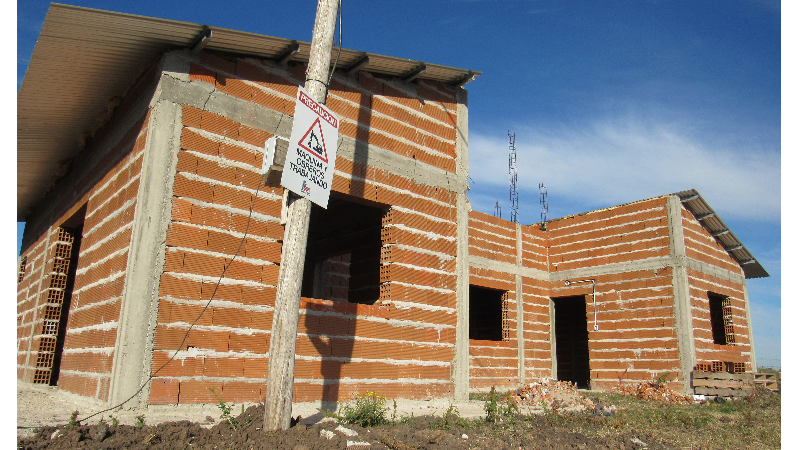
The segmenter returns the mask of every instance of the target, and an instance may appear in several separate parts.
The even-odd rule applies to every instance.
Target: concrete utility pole
[[[300,296],[307,242],[311,203],[308,199],[289,193],[288,215],[285,229],[269,351],[269,361],[265,403],[264,431],[272,431],[289,428],[291,420],[295,355],[299,312]],[[337,13],[338,0],[319,0],[313,32],[311,52],[306,75],[305,88],[316,102],[324,104],[327,96],[326,84],[328,79],[331,53]]]

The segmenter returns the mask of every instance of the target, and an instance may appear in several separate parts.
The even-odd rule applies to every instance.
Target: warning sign
[[[300,146],[322,160],[323,162],[328,163],[327,153],[323,137],[319,118],[317,118],[313,125],[306,133],[299,143]]]
[[[298,96],[296,101],[294,121],[281,180],[281,185],[326,209],[327,207],[333,175],[338,141],[338,131],[339,121],[329,109],[313,100],[301,85],[298,89]]]

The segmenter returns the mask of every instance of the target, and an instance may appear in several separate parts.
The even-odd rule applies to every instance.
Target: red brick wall
[[[751,349],[742,286],[737,283],[689,269],[689,276],[691,307],[696,351],[697,363],[707,363],[715,361],[746,363],[746,371],[755,370],[751,365],[750,355]],[[733,312],[733,325],[735,333],[735,345],[724,345],[714,344],[711,328],[711,322],[708,292],[726,296],[730,299]]]
[[[493,386],[509,388],[518,385],[518,361],[516,276],[514,274],[474,267],[470,267],[470,285],[507,291],[504,308],[507,319],[503,326],[505,336],[502,341],[479,340],[469,339],[470,389],[484,390]],[[476,211],[469,211],[469,254],[508,264],[517,265],[516,224]]]
[[[455,193],[338,156],[331,190],[386,206],[382,228],[381,278],[393,280],[381,285],[380,301],[373,306],[317,299],[303,299],[300,313],[295,374],[295,400],[336,400],[356,391],[373,390],[392,397],[429,398],[446,396],[451,387],[450,370],[455,339]],[[162,366],[206,303],[225,264],[232,258],[243,232],[252,193],[259,182],[263,144],[273,130],[256,130],[218,115],[184,106],[182,134],[165,268],[162,278],[153,370]],[[229,401],[261,401],[268,365],[268,350],[283,231],[279,223],[281,189],[265,188],[257,199],[247,241],[233,266],[227,271],[213,302],[193,328],[177,359],[157,374],[149,401],[156,404],[214,402],[209,386]],[[454,173],[455,167],[455,93],[436,83],[420,82],[415,93],[405,92],[390,81],[361,72],[358,84],[335,78],[326,104],[341,117],[341,134]],[[297,85],[302,82],[305,66],[292,64],[287,71],[270,63],[250,59],[230,61],[202,53],[200,64],[190,64],[191,82],[208,82],[221,92],[292,116]]]
[[[221,116],[184,105],[182,115],[183,129],[173,192],[172,221],[168,229],[166,259],[159,292],[158,323],[156,327],[153,360],[153,372],[162,367],[180,344],[190,325],[200,316],[174,360],[158,373],[151,388],[150,402],[157,404],[209,402],[215,399],[207,387],[211,386],[228,401],[239,401],[254,393],[253,402],[259,397],[260,382],[246,382],[266,360],[280,257],[283,227],[279,224],[282,190],[263,186],[254,200],[254,194],[261,181],[262,148],[271,133],[248,127]],[[213,294],[215,302],[203,310]],[[217,282],[224,269],[226,273],[217,287]],[[251,203],[254,209],[248,225]]]
[[[33,373],[35,369],[36,355],[38,348],[38,341],[34,342],[34,328],[41,320],[38,316],[41,312],[41,308],[39,308],[40,284],[45,282],[45,267],[48,257],[47,236],[42,236],[34,243],[21,256],[26,259],[25,269],[22,275],[22,280],[18,282],[17,291],[17,379],[30,382],[33,378]]]
[[[510,388],[518,385],[518,350],[517,329],[516,284],[514,275],[491,270],[470,267],[470,285],[506,291],[506,299],[504,307],[504,313],[509,320],[503,324],[505,338],[499,341],[469,339],[469,389],[485,390],[493,386]]]
[[[646,270],[592,277],[596,279],[597,315],[598,331],[594,331],[594,308],[591,282],[567,287],[561,282],[552,282],[550,296],[555,297],[584,295],[586,299],[587,328],[589,332],[589,352],[592,388],[609,389],[621,381],[653,380],[666,371],[676,375],[680,370],[677,339],[674,320],[672,273],[670,268],[655,270]]]
[[[120,161],[90,190],[68,322],[59,382],[59,387],[78,394],[107,400],[119,319],[120,302],[122,295],[133,221],[137,200],[144,147],[148,131],[149,117],[132,129],[114,152],[128,155]]]
[[[517,252],[516,225],[508,221],[476,211],[469,211],[469,255],[483,257],[495,261],[515,265],[517,264]]]
[[[550,337],[551,330],[550,321],[550,282],[531,278],[523,277],[523,334],[525,354],[525,374],[526,380],[533,378],[552,377],[552,349]]]
[[[753,370],[750,357],[751,347],[744,297],[744,286],[740,283],[689,269],[688,271],[692,319],[695,341],[696,355],[698,363],[708,363],[714,361],[745,363],[747,372]],[[724,249],[694,217],[690,212],[682,208],[682,219],[684,230],[687,257],[697,260],[715,267],[743,275],[742,269]],[[713,342],[708,292],[728,297],[731,302],[736,345],[720,345]]]
[[[125,274],[133,217],[136,206],[144,145],[147,137],[149,113],[136,123],[113,148],[89,147],[90,151],[106,150],[106,154],[82,179],[76,180],[77,193],[82,196],[72,203],[56,205],[55,209],[59,215],[52,222],[44,221],[38,222],[39,229],[50,223],[51,245],[46,250],[47,234],[43,235],[22,254],[28,256],[29,274],[19,286],[18,295],[26,299],[18,305],[18,348],[19,378],[25,381],[32,381],[34,359],[29,356],[36,351],[36,336],[40,331],[46,300],[38,291],[47,287],[45,282],[39,287],[39,280],[47,276],[41,269],[52,258],[58,226],[71,217],[85,204],[86,209],[66,332],[58,386],[67,391],[104,400],[107,398],[119,317],[119,304],[125,280]],[[97,143],[120,123],[119,116],[115,116],[98,138]],[[126,114],[128,105],[124,102],[118,114]]]
[[[669,239],[666,210],[666,197],[661,197],[560,219],[548,222],[548,234],[550,238],[549,259],[551,273],[572,269],[593,267],[613,263],[632,261],[661,256],[669,256]]]
[[[547,232],[541,231],[538,226],[522,226],[522,263],[524,267],[538,270],[544,272],[548,272],[549,248],[550,238]]]
[[[681,211],[685,245],[687,257],[738,274],[742,274],[742,269],[730,255],[722,246],[694,217],[691,212],[682,207]]]

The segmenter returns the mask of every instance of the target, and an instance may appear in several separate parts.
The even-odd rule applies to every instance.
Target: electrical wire
[[[330,84],[341,54],[342,46],[342,11],[341,0],[339,0],[337,14],[339,22],[339,42],[337,56],[334,62],[334,64],[330,72],[328,82],[326,85],[326,98],[327,96],[327,91]]]
[[[81,419],[76,419],[77,423],[87,420],[99,414],[113,410],[123,405],[138,395],[147,384],[177,356],[186,340],[190,331],[199,320],[205,312],[214,298],[218,288],[225,273],[238,255],[244,243],[248,233],[255,202],[261,187],[266,182],[267,172],[263,167],[264,173],[255,192],[250,206],[246,228],[238,248],[228,264],[224,267],[222,272],[219,277],[211,296],[196,319],[188,328],[180,344],[169,359],[160,367],[149,375],[147,380],[127,399],[116,405],[93,414]],[[287,114],[285,108],[281,114],[278,124],[275,129],[274,135],[276,135],[282,122],[283,117]]]
[[[163,369],[177,356],[187,339],[190,331],[206,311],[214,297],[225,273],[238,255],[244,243],[248,233],[255,202],[261,187],[266,179],[266,171],[256,190],[250,208],[248,216],[248,220],[244,234],[235,253],[220,275],[211,296],[194,322],[190,325],[177,349],[173,353],[171,357],[160,367],[149,375],[147,380],[128,398],[117,405],[111,407],[88,416],[82,419],[76,419],[77,424],[99,414],[113,410],[123,405],[132,399],[141,392],[144,387]]]

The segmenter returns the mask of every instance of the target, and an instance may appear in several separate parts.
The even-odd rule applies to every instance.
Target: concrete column
[[[670,256],[674,259],[672,284],[674,299],[674,313],[677,336],[681,374],[684,382],[683,393],[691,393],[691,373],[696,363],[696,354],[693,328],[685,243],[681,212],[682,206],[679,198],[675,195],[667,197],[667,207],[670,244]]]
[[[525,365],[524,342],[523,298],[522,277],[518,272],[516,278],[517,331],[518,365],[518,377],[520,385],[525,385]],[[518,268],[522,269],[522,231],[521,224],[516,223],[516,263]]]
[[[750,342],[750,353],[751,367],[753,372],[758,372],[757,360],[756,355],[755,346],[751,316],[750,306],[749,301],[749,297],[747,292],[746,281],[743,280],[742,283],[745,308],[748,330],[748,334]]]
[[[109,400],[110,405],[116,405],[134,396],[125,406],[129,408],[141,408],[146,407],[150,389],[149,383],[138,395],[136,390],[148,380],[151,371],[153,343],[158,310],[158,295],[161,276],[165,262],[166,236],[171,217],[172,197],[182,125],[182,106],[162,99],[154,105],[151,115],[143,158],[137,203],[133,221],[131,244],[126,269],[125,287],[122,294],[119,326],[115,349]]]
[[[558,379],[557,374],[556,342],[555,325],[555,307],[554,302],[551,297],[549,300],[549,317],[550,331],[551,353],[551,378],[555,380]]]
[[[469,394],[469,251],[468,244],[469,238],[468,229],[469,211],[467,205],[466,179],[468,175],[469,160],[468,155],[468,134],[467,91],[460,88],[457,93],[457,105],[456,169],[458,177],[463,179],[465,188],[457,193],[457,222],[456,303],[456,339],[452,373],[453,389],[453,402],[468,402]]]

